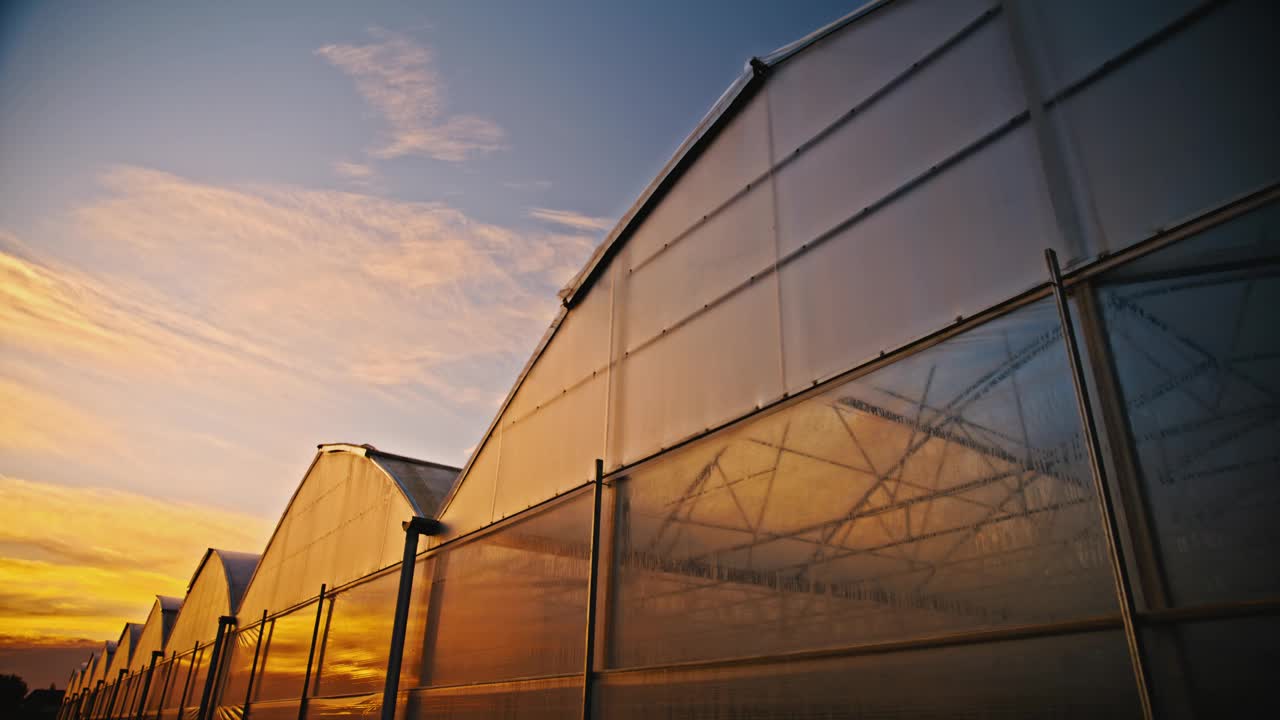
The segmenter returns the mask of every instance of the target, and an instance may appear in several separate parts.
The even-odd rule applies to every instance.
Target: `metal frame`
[[[1045,249],[1045,256],[1062,330],[1062,336],[1068,358],[1081,421],[1084,431],[1089,461],[1095,484],[1095,494],[1105,521],[1103,527],[1111,561],[1114,582],[1139,700],[1144,718],[1151,720],[1153,714],[1142,641],[1135,628],[1136,609],[1127,567],[1118,544],[1120,533],[1117,517],[1102,462],[1103,451],[1095,422],[1082,361],[1076,340],[1069,302],[1056,255],[1053,249]]]
[[[604,459],[596,459],[593,493],[593,506],[588,573],[587,609],[585,627],[582,705],[582,720],[590,720],[593,710],[593,693],[596,646],[598,584],[600,558],[601,509],[603,489]]]
[[[326,598],[326,585],[322,583],[318,596],[316,614],[301,694],[298,707],[298,720],[305,720],[308,701],[311,691],[311,682],[320,625],[324,609],[324,602]]]

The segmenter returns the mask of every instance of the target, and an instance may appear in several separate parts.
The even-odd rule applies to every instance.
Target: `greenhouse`
[[[1280,151],[1274,6],[1265,0],[1160,3],[879,0],[793,44],[751,61],[562,294],[564,306],[462,470],[350,445],[323,445],[260,558],[209,551],[164,642],[150,626],[103,648],[73,678],[62,719],[463,718],[1226,717],[1275,715],[1280,706],[1269,686],[1280,638],[1280,488],[1274,476],[1280,454]]]

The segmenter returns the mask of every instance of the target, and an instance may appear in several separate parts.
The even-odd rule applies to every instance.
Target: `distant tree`
[[[7,717],[13,716],[27,694],[27,684],[20,676],[11,674],[0,674],[0,716]]]

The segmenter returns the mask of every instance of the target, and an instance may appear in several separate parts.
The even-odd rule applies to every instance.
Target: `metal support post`
[[[155,668],[159,658],[163,657],[163,650],[153,650],[151,654],[149,666],[145,676],[145,681],[140,693],[137,710],[135,714],[135,720],[141,720],[145,709],[146,703],[154,675]]]
[[[114,706],[117,699],[121,684],[125,675],[127,672],[127,668],[122,668],[118,673],[116,682],[112,686],[112,690],[108,701],[105,706],[104,713],[104,717],[110,718],[114,710]]]
[[[188,669],[188,674],[184,681],[184,686],[178,707],[180,716],[184,714],[186,706],[185,704],[188,698],[193,678],[196,671],[196,664],[199,659],[199,641],[194,644],[190,663]]]
[[[597,594],[600,539],[600,527],[603,486],[603,459],[596,459],[593,493],[593,514],[589,563],[587,606],[583,681],[582,716],[583,720],[589,720],[592,714],[593,696],[593,684],[597,606]]]
[[[1072,377],[1097,499],[1104,519],[1103,530],[1109,552],[1115,589],[1120,606],[1122,622],[1143,716],[1147,720],[1153,718],[1148,679],[1143,659],[1141,639],[1135,626],[1135,609],[1129,575],[1119,549],[1118,540],[1120,534],[1115,510],[1106,481],[1101,458],[1101,447],[1089,397],[1079,349],[1075,337],[1068,300],[1056,253],[1051,249],[1045,249],[1045,255]]]
[[[219,673],[223,650],[228,635],[227,628],[235,624],[237,619],[233,616],[219,616],[218,627],[209,663],[196,720],[204,720],[209,709],[212,692]]]
[[[327,584],[321,584],[317,604],[316,615],[304,677],[304,681],[298,711],[298,720],[305,720],[314,661],[321,619],[323,615],[323,610]]]
[[[86,714],[87,718],[92,718],[96,713],[101,696],[102,690],[105,685],[105,679],[99,679],[96,684],[90,698],[89,708]],[[107,659],[105,655],[101,661],[105,663]]]
[[[385,679],[381,712],[381,720],[394,720],[395,714],[404,645],[416,563],[417,548],[420,536],[440,534],[442,526],[437,520],[417,516],[401,524],[405,534],[396,605]]]
[[[242,708],[242,720],[247,720],[249,713],[249,707],[251,700],[261,648],[265,638],[266,632],[266,624],[268,615],[268,611],[264,609],[262,615],[253,660],[251,666],[247,684],[244,702]]]
[[[159,698],[158,698],[155,718],[158,720],[163,709],[171,684],[171,680],[172,676],[175,671],[177,653],[175,649],[171,654],[170,658],[166,665]]]

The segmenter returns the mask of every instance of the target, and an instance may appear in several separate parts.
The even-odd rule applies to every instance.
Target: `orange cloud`
[[[156,594],[184,595],[187,582],[206,546],[215,546],[256,551],[264,545],[272,523],[261,517],[154,499],[138,494],[99,488],[73,488],[0,475],[0,623],[9,642],[48,643],[60,638],[115,639],[124,622],[143,620]]]

